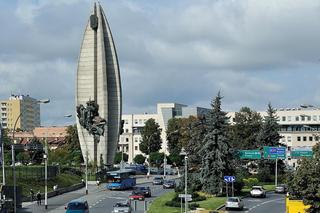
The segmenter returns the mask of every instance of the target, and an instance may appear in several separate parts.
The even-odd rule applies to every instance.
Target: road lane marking
[[[277,202],[281,200],[284,200],[286,198],[277,198],[279,199],[275,199],[263,202],[263,203],[256,205],[252,207],[247,211],[245,212],[247,213],[251,211],[256,208],[268,203],[275,202]]]

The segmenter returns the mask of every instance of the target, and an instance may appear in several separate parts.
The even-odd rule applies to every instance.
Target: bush
[[[259,182],[260,181],[256,178],[244,178],[243,181],[246,187],[247,186],[248,188],[252,188],[251,187],[258,184]]]
[[[193,203],[189,204],[190,211],[191,210],[196,210],[197,207],[198,209],[199,205],[198,203]]]
[[[146,158],[141,154],[139,154],[135,156],[133,160],[134,160],[135,163],[139,164],[143,164],[144,163]]]
[[[176,202],[178,201],[170,200],[172,201],[168,201],[164,204],[167,206],[174,207],[180,207],[181,206],[181,202]]]

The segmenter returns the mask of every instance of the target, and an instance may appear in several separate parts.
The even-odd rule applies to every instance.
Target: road
[[[265,198],[245,198],[243,199],[244,203],[244,207],[243,211],[234,211],[228,210],[228,212],[235,212],[256,213],[284,213],[286,212],[285,207],[285,195],[281,194],[276,194],[272,192],[273,193],[267,193],[267,197]]]
[[[93,185],[89,185],[89,194],[85,195],[84,191],[86,190],[82,189],[59,196],[53,197],[48,200],[48,210],[46,211],[43,206],[37,206],[35,202],[24,206],[25,207],[17,212],[26,213],[40,213],[44,212],[57,213],[65,213],[65,207],[69,201],[75,199],[79,198],[83,198],[87,200],[90,207],[90,212],[99,213],[109,213],[113,210],[113,206],[116,202],[123,201],[127,200],[132,191],[133,190],[121,191],[112,191],[106,190],[104,184],[99,187]],[[168,189],[164,190],[162,186],[153,186],[150,183],[138,185],[141,186],[150,186],[151,190],[152,198],[145,198],[148,204],[154,199],[159,196],[169,191]],[[144,202],[137,202],[137,213],[141,213],[144,212]]]

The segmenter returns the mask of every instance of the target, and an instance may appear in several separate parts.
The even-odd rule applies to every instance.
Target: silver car
[[[115,204],[112,213],[131,213],[131,208],[130,203],[126,202],[119,202]]]
[[[243,210],[244,206],[244,204],[242,200],[238,197],[229,197],[226,202],[225,205],[225,209],[227,210],[232,209],[236,209]]]
[[[253,186],[250,192],[250,196],[253,197],[260,197],[265,198],[266,196],[266,190],[261,186]]]

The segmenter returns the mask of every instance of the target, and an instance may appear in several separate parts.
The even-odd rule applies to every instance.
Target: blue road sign
[[[224,176],[224,181],[227,182],[235,182],[236,179],[235,176]]]

